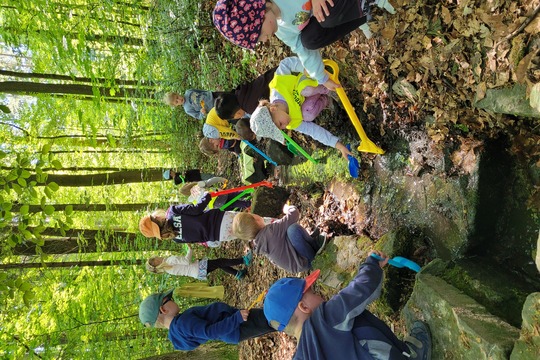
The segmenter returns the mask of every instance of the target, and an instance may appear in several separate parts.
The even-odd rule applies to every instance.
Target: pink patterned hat
[[[213,12],[213,20],[215,25],[222,35],[230,41],[241,47],[253,50],[258,42],[265,14],[265,0],[218,0]]]

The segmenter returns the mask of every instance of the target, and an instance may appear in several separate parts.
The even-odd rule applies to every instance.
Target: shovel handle
[[[249,185],[239,187],[220,191],[210,192],[211,197],[215,197],[217,196],[224,195],[236,192],[243,191],[247,189],[254,188],[261,186],[270,187],[268,188],[273,188],[273,184],[267,181],[263,181]]]

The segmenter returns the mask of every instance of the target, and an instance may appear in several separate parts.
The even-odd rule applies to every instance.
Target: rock
[[[484,307],[443,280],[423,271],[418,274],[414,290],[402,313],[409,329],[415,318],[421,318],[429,324],[432,333],[433,351],[433,359],[507,359],[512,349],[514,341],[518,338],[519,330],[489,313]]]
[[[523,308],[522,317],[523,321],[519,339],[516,342],[510,357],[510,360],[525,360],[538,358],[538,354],[540,354],[540,292],[535,292],[528,296]]]
[[[369,238],[354,236],[338,236],[333,239],[334,244],[338,250],[335,262],[336,266],[343,271],[355,271],[358,267],[361,261],[367,257],[368,252],[372,247],[372,242]]]
[[[386,160],[380,157],[375,162],[376,181],[370,191],[370,211],[371,227],[368,232],[375,238],[382,236],[397,225],[405,225],[410,224],[417,228],[422,229],[431,240],[438,256],[444,259],[450,259],[459,258],[466,249],[469,234],[474,223],[476,194],[477,188],[477,175],[450,178],[430,173],[425,173],[420,176],[409,176],[405,173],[393,171],[386,166]]]
[[[497,89],[487,89],[485,98],[484,98],[474,104],[475,107],[498,113],[514,115],[518,116],[540,118],[540,112],[532,107],[531,107],[526,94],[526,88],[524,85],[516,84],[513,88]]]
[[[478,256],[468,259],[463,259],[453,262],[445,262],[438,260],[433,261],[423,272],[439,277],[483,305],[489,312],[499,317],[510,324],[517,327],[521,327],[521,312],[527,296],[538,288],[536,284],[532,284],[521,275],[517,276],[506,268],[494,262],[492,258]]]

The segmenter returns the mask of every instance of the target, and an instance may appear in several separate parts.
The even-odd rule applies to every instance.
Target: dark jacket
[[[318,307],[304,324],[294,359],[318,360],[323,359],[342,360],[359,359],[400,360],[408,359],[401,353],[408,350],[407,346],[399,340],[385,323],[366,310],[366,306],[380,295],[383,277],[383,272],[376,259],[369,257],[360,268],[355,278],[343,289],[329,300]]]
[[[211,199],[210,193],[206,193],[196,205],[190,204],[178,205],[169,207],[166,215],[168,223],[178,234],[173,240],[178,243],[189,243],[215,241],[220,241],[220,228],[224,213],[216,209],[205,210]]]
[[[178,315],[173,319],[169,327],[169,332],[168,337],[176,350],[192,350],[205,343],[210,340],[218,340],[232,344],[238,344],[240,336],[240,326],[243,322],[241,314],[239,310],[221,302],[216,302],[206,306],[193,307]]]

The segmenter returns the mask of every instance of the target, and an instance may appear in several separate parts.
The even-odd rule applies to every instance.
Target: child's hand
[[[207,113],[205,109],[203,108],[201,108],[200,112],[202,113],[200,114],[206,115]]]
[[[379,261],[379,266],[382,268],[388,263],[389,259],[388,255],[387,255],[383,252],[376,250],[372,251],[371,251],[368,256],[371,256],[371,254],[375,254],[379,256],[384,259],[381,261]]]
[[[245,309],[244,310],[240,310],[241,316],[242,314],[242,319],[245,321],[247,321],[249,313],[249,310]]]
[[[340,142],[338,141],[335,146],[341,153],[344,159],[348,160],[348,155],[354,156],[347,148],[347,147]]]
[[[312,12],[313,14],[319,22],[324,22],[326,15],[327,17],[330,13],[328,7],[326,3],[328,3],[332,8],[334,4],[332,0],[312,0]]]
[[[335,91],[336,89],[341,87],[341,85],[337,83],[330,79],[328,79],[323,85],[327,88],[332,91]]]

